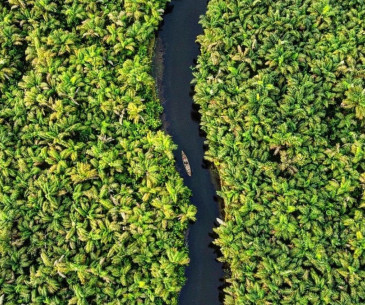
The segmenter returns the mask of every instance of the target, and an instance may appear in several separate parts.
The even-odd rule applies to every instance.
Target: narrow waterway
[[[203,159],[204,151],[204,139],[199,128],[199,115],[192,102],[191,81],[193,77],[191,69],[199,53],[199,47],[195,42],[197,36],[203,32],[201,26],[198,22],[200,16],[206,12],[207,0],[173,0],[168,6],[163,23],[158,33],[155,57],[155,73],[158,84],[160,98],[164,107],[163,121],[165,130],[171,135],[178,148],[175,152],[178,169],[183,177],[187,186],[192,190],[193,195],[191,199],[192,203],[196,205],[198,210],[196,222],[190,226],[188,234],[188,241],[190,264],[186,269],[187,282],[181,292],[179,299],[179,305],[221,305],[221,287],[223,283],[223,268],[221,263],[217,262],[217,250],[212,245],[213,237],[213,228],[216,224],[216,219],[219,215],[219,208],[216,198],[216,188],[209,169]],[[181,160],[181,149],[187,154],[192,170],[192,177],[187,176]]]

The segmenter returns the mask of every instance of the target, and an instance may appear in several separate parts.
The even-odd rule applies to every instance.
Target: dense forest
[[[177,296],[184,282],[184,267],[189,261],[184,236],[189,221],[195,219],[195,207],[189,203],[190,193],[175,169],[172,150],[176,148],[170,137],[160,130],[161,105],[156,97],[154,80],[150,75],[154,36],[166,4],[165,0],[94,1],[90,0],[9,0],[0,2],[0,261],[0,304],[75,304],[80,305],[105,304],[177,304]]]
[[[0,305],[32,304],[69,305],[177,305],[179,293],[185,281],[184,270],[189,261],[185,238],[188,223],[195,219],[196,209],[189,201],[191,193],[176,170],[173,151],[177,147],[160,126],[162,109],[151,73],[151,61],[156,31],[162,19],[167,0],[8,0],[0,2]],[[224,219],[220,221],[215,242],[222,252],[220,259],[227,269],[224,305],[317,304],[343,305],[365,304],[365,2],[361,0],[210,0],[207,14],[200,19],[205,32],[196,39],[202,49],[194,72],[195,102],[199,106],[208,149],[205,158],[213,164],[220,177],[220,195],[224,203]]]
[[[207,134],[209,148],[205,158],[214,164],[221,178],[220,196],[224,199],[224,220],[217,230],[219,237],[216,241],[223,254],[221,260],[229,267],[225,300],[225,305],[310,304],[365,304],[365,172],[365,46],[365,3],[361,0],[277,0],[211,0],[205,17],[201,21],[205,33],[198,38],[202,50],[195,73],[195,102],[201,107],[202,127]]]

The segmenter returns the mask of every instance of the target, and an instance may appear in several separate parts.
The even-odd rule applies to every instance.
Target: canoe
[[[219,218],[216,218],[216,222],[217,221],[219,225],[225,225],[225,222]]]
[[[190,176],[191,176],[192,173],[190,165],[187,157],[185,153],[184,152],[183,150],[182,152],[182,160],[186,171],[189,177]]]

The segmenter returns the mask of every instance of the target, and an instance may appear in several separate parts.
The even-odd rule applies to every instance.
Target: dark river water
[[[158,83],[160,98],[164,107],[164,113],[163,117],[165,130],[172,136],[174,143],[178,145],[175,155],[177,162],[177,167],[184,179],[186,185],[191,189],[193,194],[191,201],[198,208],[197,221],[189,227],[188,240],[190,264],[186,269],[187,281],[181,292],[179,299],[179,305],[221,305],[221,287],[223,283],[223,268],[221,263],[217,262],[217,249],[211,245],[214,238],[213,229],[216,224],[216,219],[219,215],[219,207],[216,196],[216,189],[214,180],[206,163],[203,159],[204,151],[204,138],[199,128],[199,114],[192,101],[192,89],[190,84],[193,77],[191,69],[199,53],[199,47],[195,42],[197,36],[203,32],[198,17],[206,12],[207,0],[174,0],[169,4],[157,37],[154,64],[154,73]],[[181,149],[185,152],[188,157],[192,170],[192,177],[187,176],[181,160]]]

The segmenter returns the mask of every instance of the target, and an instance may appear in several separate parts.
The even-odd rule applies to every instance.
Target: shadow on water
[[[159,97],[165,110],[162,117],[165,131],[172,136],[174,143],[178,145],[178,149],[174,152],[177,168],[184,179],[185,185],[189,187],[193,194],[191,200],[197,207],[197,221],[189,227],[188,240],[190,263],[185,272],[187,281],[179,296],[179,305],[221,305],[223,301],[222,288],[224,284],[223,265],[216,260],[221,255],[218,248],[211,243],[217,236],[212,229],[217,225],[216,218],[220,217],[220,210],[221,202],[216,194],[216,190],[219,186],[219,181],[215,172],[211,170],[211,164],[202,158],[207,147],[204,143],[205,133],[198,127],[201,117],[198,106],[193,104],[192,97],[195,88],[190,84],[193,78],[191,66],[196,64],[196,59],[199,53],[199,47],[195,42],[197,36],[203,32],[198,18],[205,13],[207,5],[206,0],[173,0],[167,7],[163,22],[158,32],[154,60],[154,74],[158,87]],[[181,158],[181,149],[187,154],[192,170],[192,177],[187,177]]]

